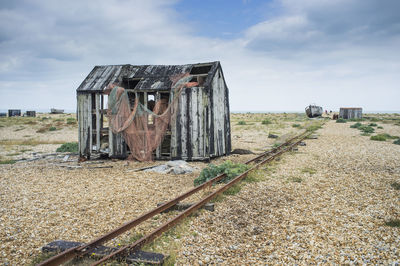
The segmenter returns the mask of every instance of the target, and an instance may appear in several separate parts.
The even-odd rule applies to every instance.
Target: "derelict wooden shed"
[[[350,107],[344,108],[340,108],[339,113],[339,118],[348,119],[352,119],[356,118],[357,119],[361,119],[362,117],[362,108],[358,107]]]
[[[151,109],[150,103],[162,99],[172,100],[171,89],[172,84],[171,77],[184,73],[188,73],[193,76],[191,81],[197,81],[199,86],[183,89],[178,99],[178,109],[175,120],[173,119],[161,144],[153,154],[155,159],[207,160],[211,158],[229,154],[231,149],[230,117],[228,88],[226,84],[220,62],[216,62],[181,65],[115,65],[95,66],[86,78],[77,89],[77,111],[79,130],[79,155],[89,158],[94,154],[105,153],[114,158],[126,158],[129,153],[129,148],[126,144],[121,134],[113,134],[106,122],[105,116],[107,109],[107,95],[102,94],[104,89],[109,83],[115,83],[126,89],[132,106],[138,96],[140,102]]]

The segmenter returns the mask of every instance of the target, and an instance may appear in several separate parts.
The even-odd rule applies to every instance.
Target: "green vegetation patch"
[[[363,125],[362,124],[358,122],[350,126],[350,128],[359,128]]]
[[[371,140],[380,141],[386,141],[386,137],[380,134],[373,136],[370,137]]]
[[[76,124],[76,122],[77,122],[75,118],[67,118],[67,124]]]
[[[367,126],[376,127],[378,125],[375,123],[371,123]]]
[[[194,186],[197,186],[221,174],[225,173],[227,175],[217,183],[227,183],[234,178],[239,175],[251,168],[247,165],[239,163],[234,163],[230,161],[227,161],[222,164],[218,166],[213,164],[209,164],[209,166],[203,169],[200,174],[199,177],[194,180]]]
[[[357,122],[361,121],[365,121],[367,119],[363,118],[350,118],[352,119],[348,119],[348,121]]]
[[[47,253],[42,252],[35,256],[34,256],[30,264],[32,266],[37,265],[42,262],[43,262],[48,259],[56,255],[56,252],[45,252]]]
[[[55,131],[58,129],[56,127],[52,126],[49,128],[49,131]]]
[[[336,123],[346,123],[347,122],[346,119],[340,118],[339,117],[336,121]]]
[[[289,179],[289,181],[297,183],[301,183],[303,181],[302,178],[298,177],[293,177]]]
[[[78,151],[78,143],[76,142],[69,142],[71,143],[66,143],[62,144],[59,148],[57,148],[56,152],[66,152],[77,153]]]
[[[398,182],[393,182],[392,184],[391,182],[391,187],[395,189],[396,190],[400,190],[400,183]]]
[[[22,154],[20,152],[16,152],[14,153],[6,154],[6,156],[16,156]]]
[[[292,124],[292,127],[296,128],[300,128],[302,126],[299,124]]]
[[[400,227],[400,219],[392,219],[390,220],[385,222],[385,225],[391,227]]]
[[[240,192],[241,188],[241,185],[240,184],[236,184],[234,185],[227,190],[222,193],[225,195],[235,195]]]
[[[238,122],[237,125],[246,125],[246,122],[242,120]]]
[[[306,128],[306,131],[311,132],[315,131],[322,128],[322,124],[320,123],[315,123],[313,124],[312,124]]]
[[[311,175],[316,173],[316,170],[312,168],[308,167],[304,168],[300,171],[303,173],[307,173],[311,174]]]
[[[395,144],[400,145],[400,139],[397,139],[397,140],[392,143]]]
[[[5,164],[13,164],[17,162],[14,160],[0,160],[0,165]]]
[[[266,125],[272,124],[272,121],[268,119],[264,119],[261,123],[261,124]]]
[[[370,134],[375,132],[374,128],[370,126],[364,125],[361,126],[357,128],[363,132],[363,133]]]
[[[371,136],[370,140],[382,141],[386,141],[388,139],[397,139],[400,137],[394,136],[390,136],[392,135],[385,133],[381,133],[383,134],[378,134],[374,136]]]

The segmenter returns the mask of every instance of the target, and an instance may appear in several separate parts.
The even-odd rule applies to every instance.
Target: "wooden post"
[[[95,96],[95,100],[96,116],[96,151],[99,152],[100,150],[100,118],[101,120],[100,113],[100,94],[97,93]]]
[[[156,152],[156,157],[157,159],[161,158],[161,150],[162,142],[164,141],[161,141],[159,146],[157,147]],[[161,97],[159,92],[157,90],[155,98],[156,105],[158,102],[159,100],[160,102]],[[154,119],[156,119],[155,117]]]

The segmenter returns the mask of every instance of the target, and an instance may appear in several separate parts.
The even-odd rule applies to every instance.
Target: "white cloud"
[[[331,110],[344,105],[358,105],[370,110],[399,109],[397,101],[400,95],[399,61],[400,25],[395,9],[398,5],[396,1],[387,1],[383,4],[379,1],[366,0],[332,1],[309,0],[301,1],[288,0],[276,1],[282,10],[279,14],[251,27],[239,39],[227,40],[195,36],[188,23],[174,9],[174,1],[105,1],[47,1],[14,2],[0,11],[0,108],[25,107],[45,108],[56,107],[75,110],[75,89],[95,65],[106,64],[179,64],[221,60],[227,83],[230,89],[231,110],[301,110],[311,102],[316,102]]]

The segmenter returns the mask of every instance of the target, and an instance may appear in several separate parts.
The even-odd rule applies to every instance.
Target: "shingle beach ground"
[[[400,145],[396,145],[391,141],[373,141],[367,136],[361,136],[357,129],[349,128],[351,123],[340,124],[330,121],[317,131],[318,138],[305,140],[307,146],[299,146],[297,151],[286,154],[277,161],[256,173],[261,182],[246,183],[238,194],[226,197],[221,201],[215,202],[215,212],[202,211],[188,220],[183,232],[174,241],[175,263],[179,265],[206,264],[271,264],[296,263],[300,264],[321,263],[380,263],[387,264],[399,262],[400,228],[385,225],[400,218],[400,191],[391,186],[395,182],[400,183]],[[18,265],[28,264],[39,255],[41,246],[57,239],[86,242],[155,207],[157,203],[170,199],[192,188],[194,179],[207,164],[198,162],[189,164],[197,168],[194,173],[181,176],[131,171],[137,168],[160,163],[144,163],[120,161],[92,161],[81,163],[79,168],[68,169],[59,165],[65,164],[79,166],[73,156],[65,163],[61,154],[37,161],[0,165],[0,260],[1,264]],[[275,119],[271,125],[262,125],[260,118],[251,125],[237,126],[237,120],[250,120],[249,115],[234,115],[232,140],[234,148],[247,148],[257,152],[271,147],[275,140],[266,138],[270,132],[281,136],[297,132],[292,123],[304,123],[296,120],[281,122]],[[143,233],[167,220],[172,214],[158,215],[145,224],[107,244],[115,245]],[[376,131],[400,136],[400,126],[382,123],[383,128]],[[232,155],[212,161],[217,164],[227,159],[243,162],[256,155]],[[75,136],[61,141],[76,141]],[[193,202],[199,199],[195,197],[187,201]],[[7,144],[10,153],[15,151]],[[113,168],[92,168],[109,166]]]
[[[182,239],[182,248],[177,259],[178,264],[200,264],[213,263],[230,265],[245,264],[282,264],[345,263],[388,264],[400,262],[400,228],[387,226],[386,222],[400,218],[400,191],[393,188],[391,183],[400,181],[400,146],[387,142],[371,141],[368,136],[361,136],[358,130],[349,128],[349,123],[341,124],[331,121],[318,131],[318,139],[306,140],[307,146],[300,147],[298,152],[285,155],[282,160],[271,169],[265,172],[265,181],[248,184],[237,194],[217,203],[215,212],[204,212],[190,223],[190,231],[195,232]],[[386,131],[399,135],[399,127],[385,125]]]

